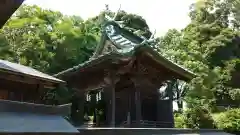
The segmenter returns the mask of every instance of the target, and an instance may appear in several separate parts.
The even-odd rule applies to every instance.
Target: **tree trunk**
[[[177,103],[178,109],[181,113],[183,109],[183,101],[182,100],[178,100]]]

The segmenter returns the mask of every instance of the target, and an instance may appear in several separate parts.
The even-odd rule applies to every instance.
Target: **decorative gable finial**
[[[115,14],[113,20],[115,20],[117,16],[121,9],[121,3],[118,10]]]
[[[152,34],[149,39],[148,39],[141,37],[144,39],[141,44],[143,44],[151,42],[155,40],[154,37],[156,33],[156,28]]]
[[[116,18],[121,9],[121,3],[120,6],[118,10],[115,14],[113,18],[109,17],[111,16],[105,15],[105,17],[106,19],[110,21],[115,21]],[[109,11],[109,5],[107,4],[105,4],[106,11]]]
[[[156,29],[154,29],[154,31],[149,39],[150,40],[154,38],[156,33]]]
[[[109,5],[107,4],[105,4],[105,10],[108,11],[109,11]]]

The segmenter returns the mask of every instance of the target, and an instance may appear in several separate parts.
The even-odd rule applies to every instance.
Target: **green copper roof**
[[[174,63],[166,58],[162,55],[160,54],[151,47],[147,41],[146,43],[144,37],[140,37],[131,32],[124,28],[116,22],[114,21],[106,21],[108,22],[104,24],[102,28],[103,30],[103,34],[101,38],[100,44],[99,44],[93,57],[87,61],[74,67],[61,72],[55,75],[56,76],[60,76],[80,69],[85,68],[96,65],[102,62],[102,61],[114,59],[118,59],[126,57],[132,57],[139,51],[143,51],[147,53],[153,57],[158,63],[167,68],[177,73],[186,78],[191,79],[195,76],[195,74],[188,70]],[[106,41],[107,40],[111,41],[114,46],[115,46],[116,50],[114,51],[107,52],[106,54],[103,54],[103,51]]]
[[[163,56],[159,54],[159,53],[155,51],[149,46],[145,45],[141,45],[136,47],[130,51],[126,53],[112,52],[110,52],[104,55],[100,55],[99,57],[90,59],[87,61],[74,67],[61,72],[53,76],[61,76],[68,73],[78,71],[79,69],[91,67],[95,65],[97,65],[103,62],[104,61],[111,60],[115,60],[128,57],[133,57],[136,53],[140,51],[144,51],[149,54],[153,56],[153,58],[157,61],[163,66],[183,76],[188,79],[192,79],[195,75],[195,74],[188,70],[170,61]]]

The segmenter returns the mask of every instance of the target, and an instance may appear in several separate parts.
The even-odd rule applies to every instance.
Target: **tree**
[[[1,31],[1,40],[4,42],[1,44],[5,49],[0,50],[5,52],[1,54],[1,58],[26,65],[47,73],[53,74],[74,66],[87,60],[92,54],[97,43],[99,37],[98,33],[93,26],[94,23],[84,23],[80,17],[74,16],[63,16],[60,12],[56,12],[49,10],[44,10],[36,6],[25,6],[20,7],[13,17],[8,21]]]
[[[176,30],[170,30],[165,36],[161,38],[159,47],[161,51],[165,56],[174,61],[198,74],[198,75],[188,86],[187,100],[192,103],[192,102],[212,105],[221,102],[228,104],[236,104],[239,100],[232,97],[238,96],[238,89],[233,88],[234,84],[234,79],[232,76],[237,70],[239,55],[238,48],[239,44],[237,27],[238,21],[236,8],[239,8],[239,0],[231,1],[227,0],[223,1],[216,1],[212,0],[206,1],[202,0],[195,3],[191,6],[190,13],[191,23],[180,32]],[[233,15],[232,20],[228,20],[231,15]]]

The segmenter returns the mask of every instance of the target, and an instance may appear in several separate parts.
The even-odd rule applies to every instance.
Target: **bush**
[[[225,112],[220,113],[214,116],[214,120],[218,129],[221,129],[227,132],[234,133],[240,132],[240,109],[231,109]]]
[[[211,129],[215,127],[214,124],[214,122],[212,117],[210,113],[207,108],[201,107],[197,106],[199,107],[190,108],[184,112],[184,119],[185,127],[195,129],[201,129],[199,128],[207,129]]]
[[[184,116],[181,114],[175,114],[174,117],[175,124],[175,128],[185,128]]]

